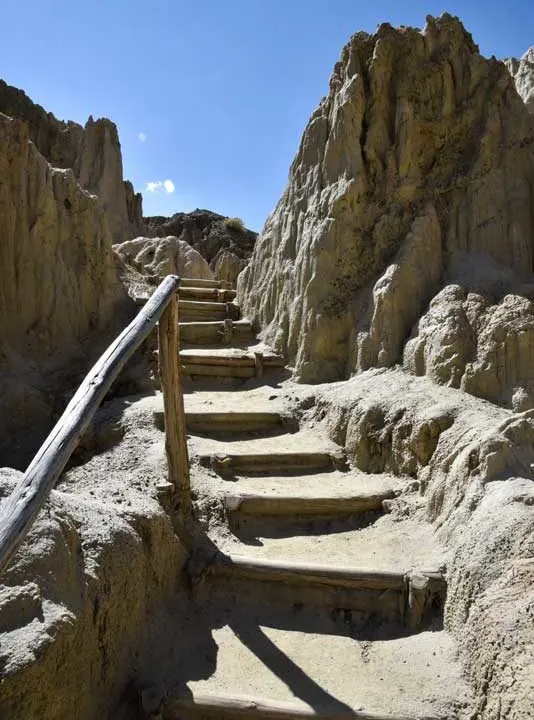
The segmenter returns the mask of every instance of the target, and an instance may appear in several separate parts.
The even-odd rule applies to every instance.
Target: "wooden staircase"
[[[184,400],[194,498],[202,496],[209,482],[226,518],[226,531],[217,535],[206,533],[203,562],[191,564],[190,575],[195,609],[190,626],[209,627],[214,641],[204,673],[189,675],[187,659],[176,667],[176,690],[168,692],[159,711],[164,720],[212,718],[251,718],[281,720],[312,718],[375,720],[451,720],[462,717],[466,693],[452,640],[441,627],[446,588],[443,555],[429,526],[411,518],[394,523],[385,515],[386,503],[407,489],[410,479],[366,474],[350,466],[342,449],[313,430],[299,427],[278,404],[283,358],[255,343],[250,323],[241,318],[234,292],[211,281],[182,280],[179,300],[182,374],[188,378]],[[154,411],[154,422],[163,430],[163,411]]]

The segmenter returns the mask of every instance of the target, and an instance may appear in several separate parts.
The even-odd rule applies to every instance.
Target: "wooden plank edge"
[[[446,720],[435,716],[405,715],[389,714],[385,715],[347,707],[346,711],[322,709],[318,710],[300,704],[274,701],[268,699],[203,693],[194,693],[190,695],[185,695],[166,700],[165,706],[176,711],[191,711],[211,715],[219,715],[224,717],[257,718],[266,718],[270,720],[440,720]]]
[[[317,514],[340,514],[345,515],[382,510],[382,501],[394,497],[396,493],[392,490],[387,492],[364,495],[343,495],[335,497],[263,495],[259,493],[240,493],[224,495],[224,505],[229,512],[244,515],[260,516],[264,515],[275,516],[282,516],[304,514],[310,515]]]
[[[210,571],[217,574],[261,578],[265,580],[284,580],[300,584],[311,582],[326,585],[352,588],[405,591],[409,573],[402,571],[397,572],[389,571],[376,571],[364,570],[351,567],[314,565],[294,562],[275,561],[264,559],[253,559],[243,556],[221,554],[210,567]]]

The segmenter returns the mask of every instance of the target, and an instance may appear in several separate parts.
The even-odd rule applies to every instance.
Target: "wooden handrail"
[[[178,488],[184,491],[186,504],[189,500],[189,479],[182,391],[179,382],[177,307],[176,294],[180,281],[179,277],[171,275],[165,278],[138,314],[102,355],[84,379],[62,415],[28,467],[23,477],[11,494],[0,506],[0,573],[4,570],[23,541],[83,434],[110,388],[128,360],[146,339],[161,318],[166,334],[160,329],[160,360],[167,426],[167,437],[174,429],[180,439],[166,443],[169,467],[169,480]],[[167,417],[177,411],[177,416]]]

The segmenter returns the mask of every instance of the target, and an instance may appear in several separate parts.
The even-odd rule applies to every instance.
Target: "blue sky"
[[[202,207],[243,218],[248,226],[259,230],[286,185],[288,169],[309,116],[326,91],[329,74],[349,36],[359,29],[373,31],[381,21],[422,27],[426,15],[447,11],[460,16],[485,55],[520,56],[534,41],[534,14],[531,0],[451,2],[375,0],[371,3],[345,0],[95,0],[88,2],[71,0],[23,0],[3,4],[1,16],[4,29],[0,51],[1,76],[9,83],[22,88],[35,100],[58,117],[84,123],[89,115],[110,117],[119,126],[125,174],[143,194],[145,214],[170,214]]]

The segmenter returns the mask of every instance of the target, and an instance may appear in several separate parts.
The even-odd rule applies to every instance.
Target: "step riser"
[[[219,434],[271,432],[276,429],[282,429],[285,425],[284,420],[278,413],[191,413],[185,412],[187,430],[192,433]],[[154,423],[160,430],[164,431],[164,411],[155,411],[154,416]]]
[[[222,320],[226,320],[227,315],[225,310],[221,310],[220,312],[200,313],[194,313],[187,311],[180,311],[179,317],[181,322],[219,322]]]
[[[214,345],[229,346],[235,344],[240,344],[254,341],[254,335],[250,325],[234,325],[229,333],[225,336],[223,329],[223,322],[214,325],[206,325],[196,324],[192,326],[180,323],[180,341],[182,348],[184,344],[193,345]]]
[[[246,598],[248,602],[270,604],[275,603],[289,607],[297,605],[326,608],[331,612],[340,612],[350,616],[350,620],[360,626],[379,618],[381,623],[391,627],[418,629],[441,615],[446,593],[446,582],[440,573],[412,573],[374,572],[363,570],[335,568],[310,564],[286,564],[269,561],[255,562],[236,557],[231,561],[227,558],[216,559],[198,589],[206,594],[205,600],[209,600],[214,593],[238,602]]]
[[[270,474],[277,473],[308,473],[314,471],[330,471],[336,468],[331,454],[325,453],[296,453],[288,454],[272,455],[228,455],[221,457],[210,455],[200,455],[199,460],[202,465],[209,467],[222,474],[229,473],[255,474],[262,473]]]
[[[340,517],[382,510],[382,502],[386,499],[393,498],[394,494],[389,494],[366,497],[314,498],[264,497],[245,498],[238,496],[226,496],[225,504],[234,521],[261,518],[268,516],[272,518],[293,519],[301,519],[305,516],[321,518],[334,517]]]
[[[218,280],[214,280],[193,278],[181,278],[180,284],[180,288],[189,287],[216,288],[222,288],[226,287],[226,283],[222,281]]]
[[[194,364],[182,364],[181,369],[183,374],[188,376],[197,377],[228,378],[232,378],[249,379],[257,376],[255,367],[247,367],[216,365]]]
[[[418,717],[394,714],[380,715],[359,710],[345,711],[323,711],[279,704],[255,699],[248,699],[239,700],[231,698],[221,697],[184,696],[183,698],[167,700],[164,705],[164,720],[209,720],[213,719],[230,720],[422,720]],[[437,720],[437,718],[426,716],[425,720]]]
[[[410,617],[408,605],[408,593],[404,586],[398,589],[347,588],[324,585],[311,579],[296,584],[286,577],[267,579],[258,576],[242,577],[222,576],[218,574],[197,588],[195,592],[198,602],[206,605],[220,603],[238,606],[242,603],[260,608],[262,605],[269,610],[278,607],[280,614],[297,606],[308,609],[314,613],[325,613],[327,617],[339,617],[356,631],[368,627],[379,628],[384,635],[395,633],[405,629],[420,630],[435,618],[431,599],[426,605],[425,610],[415,623]]]
[[[236,296],[235,290],[203,288],[195,287],[180,287],[179,292],[179,298],[184,300],[207,301],[220,302],[224,303],[233,301]]]

